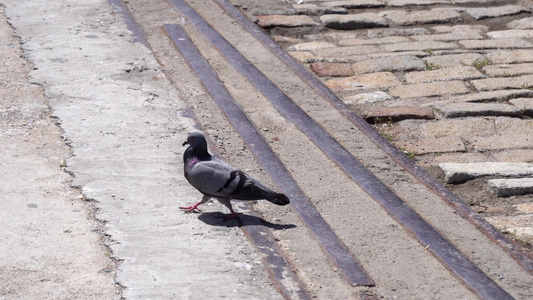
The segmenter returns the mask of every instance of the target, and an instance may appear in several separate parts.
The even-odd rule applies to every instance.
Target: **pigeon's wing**
[[[188,173],[189,182],[201,192],[210,196],[229,199],[248,200],[255,200],[271,198],[275,193],[247,174],[239,170],[235,169],[221,160],[215,159],[216,160],[197,162]]]
[[[195,164],[188,172],[187,177],[190,183],[202,193],[210,196],[227,198],[224,193],[223,188],[229,182],[231,182],[231,175],[236,169],[221,161],[212,160],[210,161],[202,161]]]

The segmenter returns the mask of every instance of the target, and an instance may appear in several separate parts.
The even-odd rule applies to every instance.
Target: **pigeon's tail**
[[[290,203],[290,201],[288,197],[281,193],[273,193],[269,198],[268,196],[267,200],[273,203],[281,206],[286,205]]]

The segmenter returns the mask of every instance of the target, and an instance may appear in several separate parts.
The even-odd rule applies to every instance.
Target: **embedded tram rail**
[[[388,216],[401,227],[402,235],[418,242],[418,249],[411,254],[411,260],[419,251],[431,253],[432,257],[422,259],[441,265],[454,279],[445,280],[450,287],[459,282],[470,292],[454,291],[450,295],[469,298],[471,294],[482,299],[500,299],[527,298],[532,288],[517,281],[527,282],[533,272],[533,258],[506,238],[449,191],[419,168],[385,140],[306,70],[289,56],[226,0],[200,1],[169,0],[166,4],[177,12],[172,21],[166,15],[159,24],[150,23],[142,17],[143,6],[135,1],[108,0],[124,18],[138,41],[152,50],[162,66],[170,66],[175,54],[156,49],[155,40],[162,45],[161,37],[167,37],[206,91],[213,103],[207,108],[200,108],[196,99],[189,100],[189,108],[203,130],[214,133],[216,126],[201,117],[216,106],[221,119],[213,122],[225,123],[224,130],[236,133],[278,187],[291,198],[294,213],[313,234],[307,238],[316,242],[326,255],[325,261],[341,271],[347,290],[351,287],[362,287],[380,297],[390,297],[379,288],[388,279],[379,277],[389,271],[374,272],[371,256],[364,258],[364,251],[355,251],[357,238],[348,239],[347,235],[358,222],[343,227],[332,218],[333,213],[317,203],[317,192],[308,186],[327,187],[321,180],[306,184],[298,180],[298,173],[290,161],[293,156],[283,152],[289,147],[278,144],[295,139],[307,145],[301,149],[310,149],[329,162],[321,164],[332,167],[331,171],[323,170],[326,174],[341,171],[344,175],[334,175],[357,184],[352,190],[360,188]],[[274,213],[260,204],[255,208],[240,205],[253,217],[241,219],[239,225],[264,259],[265,264],[279,292],[287,299],[307,299],[320,294],[312,285],[312,275],[293,271],[304,268],[295,251],[298,241],[292,240],[282,247],[277,242],[291,237],[271,232],[260,223],[263,218],[271,218]],[[285,81],[261,70],[270,63],[286,68],[284,75],[298,78]],[[168,67],[166,74],[179,90],[184,91],[176,71]],[[240,98],[244,96],[252,97],[249,91],[262,103],[267,103],[268,107],[263,109]],[[232,30],[222,32],[215,30],[220,22],[230,22]],[[342,125],[334,124],[322,114],[329,110]],[[360,194],[347,195],[347,200],[357,204]],[[269,59],[252,55],[259,46],[262,55],[270,54]],[[460,231],[464,228],[473,235],[468,242]],[[425,215],[434,206],[447,211]],[[294,95],[294,88],[307,90],[304,96]],[[240,81],[246,86],[241,93],[233,83]],[[411,198],[422,198],[438,202],[422,203]],[[248,53],[243,50],[250,41],[254,43]],[[165,33],[156,36],[151,33],[159,28]],[[234,34],[240,36],[246,35],[247,40],[241,42]],[[364,151],[375,151],[371,157],[365,157]],[[448,216],[456,216],[448,224],[444,224]],[[502,254],[508,256],[499,262],[497,257]],[[401,183],[395,182],[394,176],[401,176]],[[377,159],[377,163],[365,161],[365,159]],[[393,173],[388,176],[379,173],[389,171]],[[479,248],[491,248],[483,253]],[[275,114],[275,121],[267,120]],[[368,294],[358,293],[362,299]],[[498,275],[495,269],[507,275]]]

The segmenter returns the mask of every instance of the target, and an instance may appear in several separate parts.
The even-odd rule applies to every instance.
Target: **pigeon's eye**
[[[189,140],[192,141],[194,140],[194,137],[190,137]]]

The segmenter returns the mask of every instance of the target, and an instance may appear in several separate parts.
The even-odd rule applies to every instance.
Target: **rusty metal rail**
[[[349,284],[371,286],[375,285],[374,281],[370,279],[352,254],[336,235],[302,191],[283,164],[260,135],[241,109],[234,101],[232,97],[209,64],[192,43],[183,29],[179,25],[165,24],[165,29],[177,48],[187,60],[191,67],[202,81],[211,96],[226,115],[234,127],[249,146],[254,154],[279,187],[291,200],[292,206],[315,235],[325,250],[343,273]]]
[[[169,0],[178,10],[182,14],[215,46],[222,55],[266,97],[270,100],[280,113],[293,123],[302,131],[331,159],[364,190],[380,204],[392,217],[408,231],[424,246],[429,246],[428,249],[433,255],[471,290],[480,297],[487,299],[513,299],[511,295],[498,285],[428,223],[375,176],[369,171],[325,130],[298,106],[216,31],[197,13],[182,0]]]
[[[460,216],[467,220],[477,228],[485,235],[505,250],[521,265],[529,272],[533,274],[533,257],[525,252],[517,245],[509,240],[493,226],[489,223],[481,216],[470,209],[470,207],[434,178],[426,172],[388,141],[368,124],[364,119],[357,115],[340,99],[328,88],[302,65],[286,52],[265,33],[227,0],[214,0],[226,13],[234,19],[246,30],[266,48],[279,58],[298,76],[339,111],[376,145],[407,171],[413,175],[417,180],[425,185],[450,206],[456,210]]]

